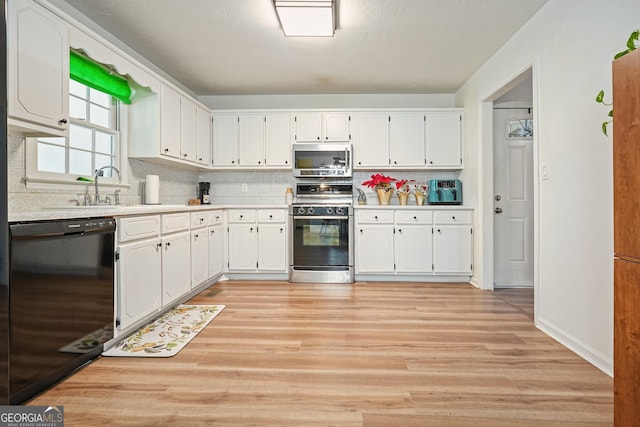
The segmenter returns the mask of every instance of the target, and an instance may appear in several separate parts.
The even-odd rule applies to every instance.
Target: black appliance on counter
[[[200,200],[201,204],[210,204],[210,189],[211,183],[209,182],[199,182],[199,185],[198,196]]]
[[[104,343],[113,339],[114,309],[114,288],[115,220],[111,218],[90,218],[74,220],[44,221],[9,224],[10,240],[9,284],[10,298],[8,322],[9,328],[9,350],[8,388],[9,404],[22,403],[74,371],[102,353]]]

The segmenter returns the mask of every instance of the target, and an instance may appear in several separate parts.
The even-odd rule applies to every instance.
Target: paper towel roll
[[[159,204],[159,175],[146,175],[145,190],[145,204]]]

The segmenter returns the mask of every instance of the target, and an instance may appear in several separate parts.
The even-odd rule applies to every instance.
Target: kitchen
[[[612,308],[601,301],[611,301],[611,289],[599,284],[610,283],[612,265],[608,261],[603,264],[604,255],[612,252],[610,244],[592,245],[588,242],[611,242],[611,233],[605,226],[593,231],[593,223],[608,223],[611,216],[610,207],[603,206],[595,194],[609,194],[605,188],[610,179],[602,159],[610,158],[610,144],[596,140],[600,135],[577,124],[587,117],[597,124],[600,120],[600,110],[583,100],[555,99],[553,92],[563,93],[563,85],[590,99],[593,88],[605,87],[610,79],[610,55],[626,37],[626,28],[597,42],[598,49],[594,51],[588,41],[589,53],[598,52],[603,58],[596,61],[586,54],[573,58],[570,63],[555,59],[555,53],[546,37],[530,37],[538,25],[550,25],[566,38],[583,28],[593,28],[600,16],[609,16],[618,23],[629,21],[626,27],[635,27],[626,9],[634,7],[626,2],[615,2],[607,7],[593,3],[583,8],[552,1],[542,9],[543,13],[525,27],[501,52],[499,58],[487,63],[456,95],[406,95],[401,104],[392,96],[374,98],[379,106],[402,108],[425,102],[431,107],[446,108],[464,104],[465,169],[461,176],[465,186],[465,202],[477,208],[476,227],[481,227],[493,217],[484,213],[487,198],[482,189],[486,182],[487,165],[483,164],[478,139],[480,100],[516,75],[531,61],[532,52],[541,51],[542,59],[553,59],[552,65],[542,62],[533,64],[539,67],[539,126],[545,141],[557,141],[561,135],[564,144],[540,145],[539,162],[546,163],[551,171],[551,180],[540,184],[539,216],[538,319],[544,330],[607,372],[611,372],[611,340]],[[148,174],[159,175],[163,185],[162,203],[182,204],[186,194],[195,197],[197,181],[213,182],[212,193],[215,204],[280,203],[284,199],[283,188],[293,185],[290,174],[281,171],[257,174],[242,172],[208,172],[199,174],[170,168],[160,168],[142,161],[130,160],[129,183],[135,190]],[[49,191],[27,191],[15,178],[21,179],[24,173],[22,146],[14,139],[9,151],[11,170],[10,206],[27,210],[32,206],[55,206],[69,202],[68,193],[53,194]],[[354,108],[371,103],[371,97],[323,96],[291,99],[290,96],[245,97],[245,106],[259,109],[274,105],[284,108]],[[475,264],[473,282],[482,289],[489,289],[492,282],[486,282],[488,250],[476,235],[474,252]],[[228,96],[205,96],[201,100],[214,109],[229,110],[238,100]],[[577,66],[591,73],[588,84],[562,79]],[[557,216],[558,206],[581,220],[568,222]],[[553,78],[544,72],[548,65],[567,72]],[[369,178],[370,172],[355,172],[354,183],[362,182]],[[572,255],[562,263],[557,262],[561,247]],[[406,178],[427,179],[427,173],[407,174]],[[566,117],[566,123],[556,124],[550,117]],[[566,185],[572,189],[571,193],[585,198],[567,197]],[[127,199],[128,204],[138,202],[139,193]],[[593,152],[581,151],[588,140]],[[567,234],[569,238],[560,242],[554,237]],[[551,185],[556,179],[564,184],[562,188]],[[585,195],[582,185],[595,190]],[[574,152],[582,152],[580,158],[574,160]],[[593,62],[603,65],[594,68]],[[245,193],[242,184],[247,184]]]

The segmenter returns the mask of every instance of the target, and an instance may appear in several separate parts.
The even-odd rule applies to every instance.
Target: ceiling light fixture
[[[335,28],[335,0],[274,0],[274,5],[284,33],[286,37],[333,37]]]

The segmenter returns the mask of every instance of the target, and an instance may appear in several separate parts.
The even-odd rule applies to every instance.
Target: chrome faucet
[[[118,176],[119,182],[122,182],[122,178],[119,169],[111,165],[106,165],[96,170],[94,177],[95,189],[95,200],[94,202],[96,205],[101,203],[99,192],[99,187],[98,183],[99,177],[105,169],[110,169],[114,170],[117,174]]]

